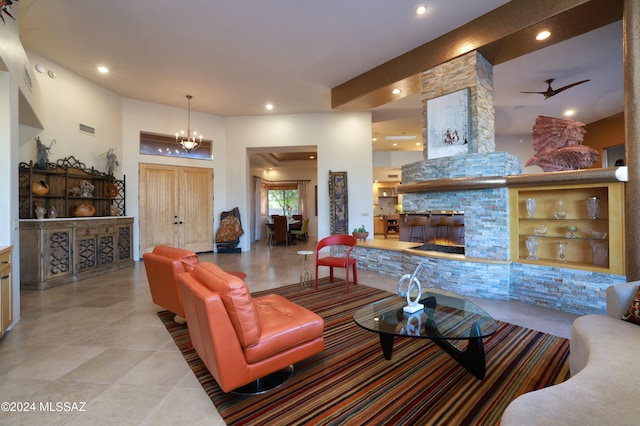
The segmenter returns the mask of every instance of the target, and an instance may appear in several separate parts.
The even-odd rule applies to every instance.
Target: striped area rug
[[[325,321],[325,351],[295,365],[294,375],[282,386],[263,395],[245,396],[223,393],[189,344],[188,327],[172,322],[173,315],[165,311],[158,313],[208,395],[227,424],[248,425],[350,424],[395,425],[496,425],[509,402],[522,393],[559,383],[569,378],[568,354],[569,340],[500,322],[498,331],[485,341],[487,372],[484,380],[478,380],[434,344],[422,339],[395,338],[392,361],[384,360],[377,335],[364,330],[353,322],[352,314],[359,306],[387,297],[388,293],[363,285],[351,286],[349,295],[345,295],[344,281],[331,284],[325,279],[318,292],[293,285],[254,294],[277,293],[321,315]]]

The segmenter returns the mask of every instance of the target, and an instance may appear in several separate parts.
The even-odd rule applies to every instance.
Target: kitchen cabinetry
[[[0,247],[0,337],[4,334],[13,321],[13,299],[12,295],[13,291],[12,286],[12,246],[7,247]]]
[[[385,218],[386,225],[384,235],[385,233],[385,238],[390,234],[398,234],[399,232],[400,227],[399,222],[399,215],[386,215]]]
[[[33,162],[19,164],[19,219],[31,219],[36,218],[35,207],[39,206],[43,207],[49,218],[52,207],[60,218],[73,216],[72,211],[77,205],[91,205],[95,210],[94,216],[125,216],[125,179],[120,180],[111,175],[87,167],[72,156],[44,166],[37,166]],[[82,191],[82,186],[94,188],[90,191]],[[34,185],[39,188],[43,191],[34,189]]]
[[[35,219],[20,220],[20,264],[21,288],[43,289],[115,270],[124,267],[133,265],[132,235],[133,217],[105,217],[103,218],[93,218]]]
[[[383,216],[378,216],[374,218],[374,234],[378,234],[381,235],[385,233],[386,222]]]
[[[510,189],[511,256],[512,261],[602,272],[621,275],[625,275],[624,200],[624,184],[620,182],[610,183],[578,184],[537,187],[519,187]],[[599,214],[597,218],[589,218],[587,210],[587,199],[597,197],[599,204]],[[532,215],[527,212],[527,199],[534,199],[536,207]],[[558,251],[559,243],[566,246],[566,257],[562,263]],[[529,243],[530,248],[536,246],[535,255],[530,254],[527,245],[527,239],[533,240],[533,244]]]

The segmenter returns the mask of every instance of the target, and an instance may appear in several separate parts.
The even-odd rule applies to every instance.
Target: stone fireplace
[[[464,239],[465,255],[473,258],[507,261],[509,257],[509,227],[508,188],[470,188],[456,187],[449,189],[444,188],[426,192],[409,192],[403,194],[403,210],[409,212],[441,210],[454,210],[464,212]],[[438,183],[444,179],[467,177],[506,176],[520,173],[523,164],[519,158],[504,152],[480,154],[470,154],[466,156],[448,157],[409,164],[402,167],[403,183],[399,188],[407,188],[413,183],[428,181],[434,183],[434,188],[438,188]]]
[[[585,270],[563,268],[558,266],[530,264],[511,257],[511,245],[519,242],[512,240],[510,217],[510,203],[509,182],[520,181],[523,163],[520,158],[505,152],[495,152],[492,67],[478,52],[472,52],[422,73],[422,79],[424,153],[425,160],[402,166],[402,182],[396,190],[403,195],[403,214],[406,218],[432,211],[452,210],[464,212],[464,254],[439,253],[417,249],[405,240],[395,248],[358,245],[358,267],[397,277],[413,272],[419,264],[423,264],[420,280],[424,285],[444,289],[468,296],[498,299],[517,299],[524,302],[582,314],[591,313],[603,313],[605,309],[604,291],[609,285],[627,281],[624,276]],[[429,125],[427,118],[428,100],[469,88],[470,135],[467,154],[430,159],[427,140]],[[552,185],[551,180],[542,175],[527,175],[526,180],[534,180],[541,185]]]

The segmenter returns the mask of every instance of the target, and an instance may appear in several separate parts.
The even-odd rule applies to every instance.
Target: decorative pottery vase
[[[80,204],[71,208],[70,214],[74,217],[89,217],[94,215],[95,213],[95,208],[93,205],[87,204]]]
[[[352,235],[359,241],[365,241],[369,234],[369,232],[353,232]]]
[[[94,185],[85,180],[81,180],[83,181],[80,181],[79,186],[81,192],[81,196],[85,198],[92,197],[93,197]]]
[[[35,207],[35,212],[37,220],[38,219],[44,219],[44,216],[46,212],[46,210],[43,206],[39,205]]]
[[[118,195],[118,189],[116,185],[111,183],[105,185],[105,192],[108,198],[116,198]]]
[[[53,219],[57,218],[57,209],[53,206],[52,205],[49,209],[48,213],[48,217],[51,219]]]
[[[119,215],[118,206],[114,205],[111,205],[110,208],[110,215],[113,216],[117,216]]]
[[[32,187],[32,192],[37,195],[44,195],[48,193],[49,191],[49,187],[47,183],[43,180],[38,180],[33,182]]]

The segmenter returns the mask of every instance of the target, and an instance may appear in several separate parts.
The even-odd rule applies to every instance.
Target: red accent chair
[[[180,273],[193,271],[195,265],[199,263],[199,259],[195,252],[180,248],[164,245],[159,245],[154,248],[153,252],[143,254],[144,264],[150,288],[153,301],[156,304],[183,318],[185,317],[184,309],[178,285],[177,277]]]
[[[349,267],[351,266],[353,270],[353,277],[354,285],[357,285],[357,276],[356,259],[350,257],[351,252],[355,246],[357,242],[356,238],[350,235],[342,234],[339,234],[326,237],[319,241],[316,247],[315,285],[316,291],[318,288],[318,270],[319,266],[326,266],[330,268],[330,282],[334,282],[334,274],[333,267],[345,268],[346,294],[348,294],[349,286]],[[340,245],[349,247],[346,252],[345,256],[331,256],[319,257],[320,250],[328,246],[340,246]]]
[[[324,350],[324,320],[316,314],[278,295],[272,294],[253,298],[243,280],[220,269],[217,265],[204,262],[197,265],[191,273],[183,273],[178,277],[190,335],[193,346],[206,367],[224,392],[259,393],[266,391],[261,386],[270,384],[268,378],[292,365]],[[281,382],[270,385],[278,386]]]

